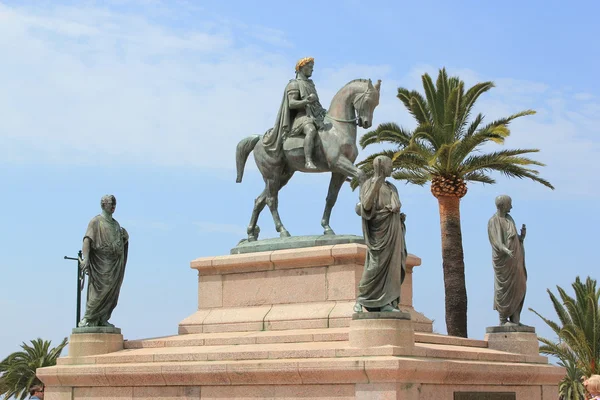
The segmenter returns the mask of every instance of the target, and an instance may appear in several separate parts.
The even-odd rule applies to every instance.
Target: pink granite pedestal
[[[38,375],[46,385],[45,400],[114,399],[153,399],[157,400],[194,399],[362,399],[453,400],[455,391],[515,393],[517,400],[556,400],[557,386],[564,373],[562,368],[549,365],[546,358],[528,351],[520,354],[519,345],[510,352],[490,348],[488,341],[452,337],[431,333],[431,321],[413,309],[412,300],[412,271],[422,260],[409,255],[406,279],[402,287],[401,309],[410,314],[411,320],[374,322],[352,320],[353,306],[366,252],[364,245],[348,244],[204,258],[192,261],[191,267],[198,271],[198,310],[179,324],[179,334],[169,337],[124,341],[124,349],[104,354],[79,355],[60,358],[57,366],[38,369]]]

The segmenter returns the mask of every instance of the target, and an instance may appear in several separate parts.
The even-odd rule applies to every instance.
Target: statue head
[[[507,195],[501,195],[496,197],[495,202],[496,206],[498,210],[499,211],[503,213],[509,213],[512,208],[512,199]]]
[[[357,123],[361,128],[367,129],[371,127],[373,122],[373,116],[374,110],[379,104],[381,80],[378,80],[374,86],[370,79],[366,80],[367,84],[367,90],[355,97],[354,106],[358,118]]]
[[[116,208],[117,201],[114,195],[106,195],[101,198],[101,209],[111,215],[113,214]]]
[[[306,57],[301,59],[297,62],[295,69],[296,73],[297,74],[301,72],[301,73],[308,78],[308,77],[312,76],[312,74],[314,66],[314,58],[312,57]]]
[[[392,172],[393,162],[392,164],[392,159],[386,156],[381,155],[376,157],[373,161],[374,174],[377,176],[381,176],[382,175],[386,177],[390,177]]]

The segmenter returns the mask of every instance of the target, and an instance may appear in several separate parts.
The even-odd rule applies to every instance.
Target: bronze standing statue
[[[101,203],[102,213],[93,218],[89,223],[83,241],[81,265],[82,272],[89,275],[86,309],[84,317],[79,323],[79,327],[115,327],[108,322],[118,301],[121,286],[123,281],[128,252],[129,237],[127,232],[112,216],[116,208],[116,198],[112,195],[102,196]]]
[[[492,247],[492,255],[495,279],[494,284],[494,309],[499,312],[500,325],[516,325],[523,326],[520,322],[520,316],[523,306],[526,293],[527,270],[526,269],[523,243],[526,235],[526,228],[523,224],[519,235],[514,221],[508,213],[512,208],[512,201],[509,196],[501,195],[495,199],[497,211],[488,222],[488,234],[490,243]]]
[[[396,187],[384,179],[392,174],[392,160],[385,156],[379,156],[374,159],[374,176],[362,184],[360,191],[360,202],[356,208],[357,214],[361,216],[364,237],[367,248],[367,252],[363,274],[359,284],[357,301],[354,307],[354,312],[362,312],[363,306],[367,311],[384,312],[400,312],[398,306],[400,301],[401,287],[405,277],[407,253],[405,238],[406,229],[405,224],[405,214],[401,213],[401,204]]]
[[[314,84],[309,78],[312,74],[314,63],[313,58],[303,58],[296,65],[297,78],[291,81],[286,87],[274,127],[266,132],[263,136],[255,135],[243,139],[237,146],[236,152],[237,182],[241,183],[246,161],[250,153],[254,152],[255,161],[265,181],[265,189],[256,199],[247,232],[249,241],[255,241],[258,236],[258,218],[265,205],[269,207],[277,230],[282,238],[291,236],[283,224],[278,212],[278,191],[286,185],[296,171],[305,172],[332,172],[326,204],[321,223],[325,234],[333,236],[334,232],[329,225],[331,211],[337,199],[340,188],[348,177],[354,177],[363,180],[363,172],[353,164],[358,154],[357,141],[357,125],[366,129],[372,126],[373,113],[379,102],[380,80],[374,86],[370,80],[358,79],[350,82],[336,93],[327,112],[320,105]]]

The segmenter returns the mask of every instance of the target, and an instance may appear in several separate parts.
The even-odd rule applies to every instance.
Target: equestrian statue
[[[364,173],[353,164],[358,155],[357,140],[357,126],[367,129],[372,126],[373,113],[379,102],[381,80],[374,85],[369,79],[357,79],[350,82],[340,89],[332,99],[330,107],[327,111],[321,106],[314,83],[311,78],[314,66],[314,58],[309,57],[299,60],[296,66],[296,79],[291,80],[286,87],[278,114],[274,126],[263,135],[252,135],[240,141],[236,149],[237,182],[241,183],[246,162],[250,153],[254,151],[254,159],[265,182],[265,189],[256,199],[247,232],[249,241],[257,241],[259,230],[257,223],[259,216],[265,205],[269,206],[279,237],[290,237],[289,233],[283,224],[278,212],[278,193],[287,183],[296,171],[308,173],[328,172],[332,174],[321,224],[325,235],[335,235],[329,224],[331,212],[343,184],[349,177],[356,178],[361,183],[365,179]]]

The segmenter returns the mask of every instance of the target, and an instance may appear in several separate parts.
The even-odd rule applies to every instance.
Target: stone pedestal
[[[221,256],[193,260],[191,267],[198,271],[198,310],[179,324],[179,334],[167,337],[123,341],[119,333],[80,333],[72,335],[69,356],[59,358],[56,366],[37,369],[36,374],[46,385],[45,400],[117,399],[122,400],[152,399],[157,400],[289,399],[384,400],[453,400],[456,392],[511,392],[517,400],[556,400],[557,387],[565,369],[549,365],[547,358],[527,351],[519,352],[493,349],[500,340],[491,337],[489,341],[452,337],[419,330],[427,326],[427,319],[412,308],[411,273],[403,282],[400,308],[410,314],[396,313],[393,319],[367,312],[354,316],[353,307],[367,249],[361,244],[339,244],[325,246]],[[420,259],[409,255],[407,269],[420,264]],[[536,335],[530,331],[516,333]]]
[[[102,331],[110,331],[115,332],[115,329],[74,328],[69,341],[69,357],[77,358],[81,357],[112,353],[123,349],[123,337],[119,328],[118,333],[105,333]]]
[[[350,243],[314,247],[278,250],[223,256],[200,258],[191,262],[191,268],[198,271],[198,311],[180,323],[179,334],[196,333],[243,331],[349,327],[357,294],[357,288],[363,272],[366,253],[366,245]],[[432,332],[432,321],[413,308],[412,283],[413,268],[422,262],[419,258],[409,254],[406,265],[406,274],[401,293],[400,308],[411,314],[414,330],[421,332]]]
[[[384,346],[392,346],[405,349],[407,354],[410,354],[411,350],[414,346],[414,332],[411,321],[410,314],[402,312],[397,313],[393,312],[365,312],[354,314],[351,321],[349,335],[350,346],[363,349]]]
[[[488,341],[488,347],[492,349],[513,353],[535,355],[539,355],[539,349],[538,338],[535,332],[535,328],[528,326],[503,326],[486,327],[486,334],[484,340]]]

